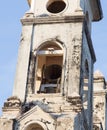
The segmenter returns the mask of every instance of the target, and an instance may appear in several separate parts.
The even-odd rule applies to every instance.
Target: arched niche
[[[32,123],[34,124],[29,124],[31,125],[27,126],[28,127],[24,129],[27,130],[44,130],[42,126],[36,123]]]
[[[60,93],[61,91],[61,87],[62,73],[63,59],[64,51],[63,53],[63,48],[61,44],[55,41],[48,41],[44,42],[44,43],[40,45],[36,51],[36,61],[35,78],[35,85],[34,83],[35,89],[35,93],[46,93],[44,94],[49,93]]]
[[[26,125],[23,126],[22,130],[47,130],[48,128],[45,124],[39,121],[29,121],[31,122],[27,122]]]

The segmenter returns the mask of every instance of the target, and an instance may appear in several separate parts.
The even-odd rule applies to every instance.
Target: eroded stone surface
[[[24,16],[21,20],[22,24],[22,31],[19,49],[17,68],[14,87],[13,93],[13,97],[8,98],[3,107],[3,114],[1,119],[0,117],[0,129],[5,130],[36,130],[34,129],[43,130],[93,130],[93,101],[94,99],[94,129],[100,129],[102,124],[104,129],[105,115],[105,97],[104,93],[105,85],[104,78],[101,79],[101,74],[100,77],[100,82],[99,77],[94,80],[95,89],[101,90],[97,93],[95,90],[93,99],[93,65],[96,59],[91,39],[91,21],[99,19],[99,10],[101,12],[100,6],[100,2],[96,4],[96,1],[94,1],[94,10],[92,1],[82,1],[78,0],[76,1],[72,0],[64,1],[61,0],[57,2],[57,0],[28,0],[30,6],[30,10],[26,12]],[[53,5],[55,6],[58,3],[64,3],[66,6],[58,13],[53,13],[54,8],[51,8],[51,14],[47,8]],[[95,16],[95,8],[98,12]],[[100,98],[99,94],[102,94],[102,97]]]

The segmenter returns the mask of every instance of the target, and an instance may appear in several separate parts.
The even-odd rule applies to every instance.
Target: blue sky
[[[21,29],[22,29],[21,26],[20,19],[28,9],[27,0],[23,0],[17,1],[19,0],[10,0],[12,1],[6,0],[7,1],[3,0],[0,5],[0,40],[0,115],[1,113],[1,107],[3,106],[3,102],[9,97],[12,95],[12,91],[14,82],[14,79],[16,67],[17,58],[19,42],[20,41]]]
[[[8,1],[2,0],[0,6],[0,48],[0,115],[1,113],[1,107],[2,107],[5,100],[12,95],[12,91],[14,82],[14,78],[15,74],[17,60],[18,48],[20,39],[21,31],[22,27],[21,26],[20,19],[28,9],[27,0],[22,0],[18,1],[12,0],[11,1],[7,0]],[[101,70],[101,71],[105,76],[107,80],[107,53],[106,55],[107,49],[107,44],[106,40],[107,36],[107,2],[106,0],[102,0],[102,5],[104,16],[103,20],[102,21],[93,23],[92,36],[93,43],[94,47],[96,53],[97,61],[95,64],[95,69]]]

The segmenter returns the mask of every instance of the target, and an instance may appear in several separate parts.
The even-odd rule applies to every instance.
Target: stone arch
[[[36,123],[37,124],[31,124],[25,129],[28,130],[44,130],[40,125]]]
[[[49,39],[48,39],[44,41],[40,42],[40,43],[36,48],[35,50],[34,48],[34,54],[36,52],[37,53],[41,48],[47,44],[51,44],[49,45],[55,44],[61,48],[63,50],[64,49],[63,44],[65,44],[61,41],[55,38],[56,39],[51,38]]]
[[[36,57],[36,72],[35,70],[36,74],[35,87],[35,93],[58,93],[62,91],[61,87],[62,79],[61,81],[62,77],[62,73],[65,73],[62,71],[64,71],[63,67],[64,61],[64,55],[65,51],[63,46],[64,44],[60,41],[55,40],[57,39],[52,39],[48,40],[44,42],[37,47],[38,48],[34,50],[34,54]],[[61,77],[60,75],[59,78],[52,81],[51,79],[51,81],[47,80],[44,76],[44,71],[46,70],[50,70],[48,69],[44,69],[46,68],[48,67],[51,68],[52,71],[53,67],[55,71],[55,67],[59,68],[59,72],[61,73]],[[42,86],[43,84],[44,86],[44,87]],[[61,72],[60,70],[61,67]],[[52,72],[51,70],[50,72]],[[48,75],[47,77],[49,77]],[[50,85],[51,83],[51,87]],[[56,85],[57,83],[57,87]],[[46,80],[48,81],[45,81]]]
[[[23,130],[47,130],[47,126],[41,122],[37,121],[32,121],[28,122],[24,127]]]

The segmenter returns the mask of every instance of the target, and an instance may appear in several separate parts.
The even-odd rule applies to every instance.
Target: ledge
[[[21,19],[22,24],[25,25],[40,24],[48,24],[59,23],[63,23],[78,22],[83,22],[84,20],[84,15],[79,15],[65,16],[57,16],[49,17],[51,16],[41,17],[30,17],[30,14],[29,17],[26,17],[25,15],[25,17]]]

